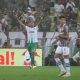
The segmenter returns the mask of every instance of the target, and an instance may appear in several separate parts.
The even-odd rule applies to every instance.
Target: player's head
[[[60,24],[64,24],[66,21],[66,20],[65,16],[60,16],[59,19]]]
[[[26,22],[29,27],[34,27],[35,23],[34,19],[31,17],[27,17],[27,18]]]

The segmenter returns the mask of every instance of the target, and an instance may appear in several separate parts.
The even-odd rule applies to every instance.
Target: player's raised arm
[[[21,21],[18,19],[17,19],[21,26],[22,25],[24,28],[25,26],[26,25],[21,22],[23,21]]]
[[[17,16],[15,16],[18,21],[20,24],[21,25],[24,27],[25,27],[25,24],[21,23],[23,22],[19,20]]]

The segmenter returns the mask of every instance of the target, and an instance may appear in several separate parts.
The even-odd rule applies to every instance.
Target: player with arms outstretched
[[[29,56],[30,57],[30,59],[27,59],[30,62],[31,59],[31,64],[33,67],[37,67],[35,66],[34,53],[36,52],[36,49],[38,44],[38,26],[37,25],[35,25],[35,21],[33,20],[33,18],[30,17],[27,17],[26,25],[24,24],[19,19],[17,19],[19,23],[24,27],[26,30],[27,31],[27,47],[28,49],[26,53],[29,53],[28,55],[26,54],[26,56]],[[30,53],[30,56],[29,56]]]

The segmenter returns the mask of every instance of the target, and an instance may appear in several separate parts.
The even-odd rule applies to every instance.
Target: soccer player
[[[25,27],[25,28],[27,32],[27,43],[28,51],[30,55],[31,60],[31,64],[34,68],[35,66],[36,68],[34,58],[34,54],[36,51],[37,46],[38,44],[37,45],[38,41],[38,27],[39,26],[35,25],[35,22],[33,18],[31,17],[27,17],[26,25],[22,23],[19,19],[17,19],[22,26]],[[26,51],[26,53],[27,53],[27,52]],[[29,56],[29,55],[28,54],[28,56]],[[29,62],[29,59],[28,60]]]
[[[60,69],[61,72],[60,72],[59,76],[67,77],[71,76],[70,70],[70,66],[69,55],[70,51],[69,47],[69,43],[70,39],[68,31],[68,26],[66,24],[66,20],[64,16],[61,16],[59,17],[60,21],[60,25],[59,34],[56,38],[59,44],[58,45],[57,49],[56,49],[54,57],[57,65]],[[64,65],[62,64],[61,57],[62,57],[64,61]],[[64,66],[65,66],[65,67],[64,68]]]

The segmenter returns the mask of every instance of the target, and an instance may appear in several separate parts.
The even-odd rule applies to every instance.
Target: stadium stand
[[[25,35],[21,32],[9,32],[10,45],[11,43],[12,47],[17,48],[24,48],[26,44],[26,40]]]

